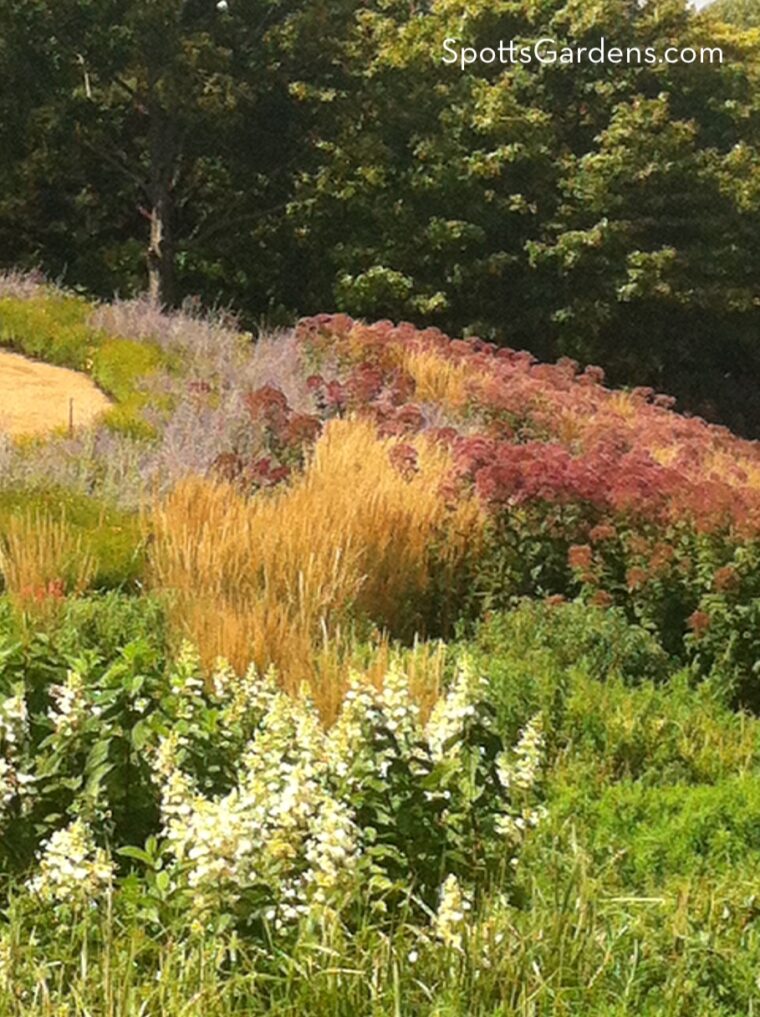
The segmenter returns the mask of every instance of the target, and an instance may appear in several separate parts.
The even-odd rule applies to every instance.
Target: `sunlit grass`
[[[335,421],[325,430],[304,473],[288,487],[249,499],[229,484],[190,478],[156,506],[149,523],[153,537],[151,562],[152,584],[174,595],[176,625],[197,644],[207,665],[220,655],[242,670],[251,659],[262,669],[274,663],[288,688],[297,688],[303,680],[317,679],[321,669],[312,658],[316,650],[331,661],[327,671],[340,671],[352,619],[396,635],[413,632],[431,587],[433,568],[453,569],[477,548],[483,521],[476,501],[466,498],[450,509],[438,491],[450,466],[446,451],[422,439],[417,440],[418,472],[406,478],[394,467],[388,455],[395,442],[378,439],[371,424],[359,421]]]

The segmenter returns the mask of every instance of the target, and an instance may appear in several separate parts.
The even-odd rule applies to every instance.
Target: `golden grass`
[[[403,367],[415,380],[415,399],[420,402],[436,403],[454,411],[462,409],[466,405],[468,397],[467,384],[475,375],[472,366],[460,364],[445,359],[435,352],[410,351],[404,356]]]
[[[745,486],[754,490],[760,489],[760,465],[746,457],[740,457],[725,451],[719,451],[711,454],[706,460],[704,466],[704,473],[709,476],[713,474],[729,483]],[[737,479],[740,473],[741,480]]]
[[[669,466],[677,457],[679,453],[679,448],[674,445],[668,445],[664,446],[651,446],[648,450],[654,461],[663,466]]]
[[[554,435],[555,439],[566,445],[571,447],[582,440],[587,426],[587,421],[579,414],[573,411],[567,410],[559,414],[556,420],[554,431]]]
[[[66,592],[82,592],[87,587],[95,572],[95,560],[86,547],[81,534],[75,533],[64,516],[55,519],[48,513],[35,509],[8,516],[0,533],[0,569],[5,589],[18,606],[42,612],[51,610]]]
[[[451,510],[437,491],[450,467],[449,453],[432,443],[417,438],[419,472],[406,480],[391,463],[388,453],[396,441],[379,439],[371,422],[337,419],[326,428],[303,475],[286,488],[247,499],[231,485],[197,478],[186,480],[154,508],[150,522],[152,532],[151,583],[173,594],[175,627],[196,644],[207,667],[220,655],[240,670],[252,660],[262,669],[274,663],[289,690],[309,681],[322,711],[330,714],[352,663],[349,637],[352,618],[368,619],[392,634],[406,633],[429,591],[434,568],[453,569],[477,548],[482,530],[482,511],[474,499],[463,499]]]
[[[637,405],[631,393],[623,391],[617,391],[610,395],[607,402],[607,405],[610,411],[627,420],[631,420],[637,415]]]
[[[392,663],[397,662],[409,679],[411,694],[419,707],[422,721],[426,720],[442,691],[446,645],[443,641],[415,641],[413,647],[403,651],[391,646],[387,636],[380,636],[371,647],[358,646],[338,633],[336,637],[324,640],[322,644],[311,649],[311,672],[308,679],[310,692],[325,723],[329,725],[337,717],[353,672],[358,672],[380,689]]]

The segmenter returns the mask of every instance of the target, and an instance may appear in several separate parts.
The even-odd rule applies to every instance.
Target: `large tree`
[[[267,284],[256,263],[265,256],[277,262],[277,245],[264,245],[290,197],[291,183],[308,151],[304,139],[311,111],[289,93],[290,81],[306,59],[309,74],[328,84],[339,71],[339,60],[321,44],[332,31],[339,35],[343,12],[353,7],[339,2],[264,0],[80,0],[7,0],[0,11],[0,82],[8,115],[4,122],[7,145],[0,160],[0,179],[7,184],[0,206],[0,225],[9,241],[6,251],[18,250],[27,261],[35,255],[53,272],[76,260],[77,268],[68,277],[137,286],[140,273],[135,249],[142,235],[149,289],[155,300],[171,304],[177,299],[179,274],[184,292],[195,284],[229,298],[237,288]]]
[[[431,0],[410,16],[408,3],[398,0],[362,14],[351,84],[331,106],[332,137],[321,165],[304,187],[300,215],[310,251],[320,252],[308,277],[315,282],[314,302],[328,284],[341,307],[360,314],[405,316],[527,347],[539,355],[567,354],[604,364],[615,381],[648,384],[674,390],[692,410],[717,415],[758,433],[760,414],[749,380],[760,371],[757,282],[760,277],[757,42],[690,11],[682,0],[537,0]],[[663,54],[667,46],[722,46],[723,63],[692,63],[471,64],[464,69],[441,61],[445,38],[478,50],[517,38],[526,46],[543,37],[556,40],[555,50],[599,43]]]
[[[760,0],[715,0],[709,6],[709,12],[727,22],[745,28],[760,27]]]

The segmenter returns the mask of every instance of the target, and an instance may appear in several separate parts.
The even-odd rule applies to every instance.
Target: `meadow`
[[[760,723],[760,446],[700,419],[678,414],[665,393],[606,387],[602,368],[540,363],[528,353],[401,323],[320,314],[282,331],[251,336],[227,313],[161,312],[144,299],[95,303],[30,275],[0,275],[0,348],[87,374],[110,402],[90,427],[0,437],[0,1013],[21,1017],[276,1014],[746,1017],[760,1007]]]

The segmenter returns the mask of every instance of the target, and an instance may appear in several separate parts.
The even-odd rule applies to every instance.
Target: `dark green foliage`
[[[25,689],[29,714],[29,762],[33,761],[36,775],[33,811],[17,807],[6,817],[0,866],[4,872],[23,870],[30,863],[42,833],[61,822],[75,800],[81,814],[99,818],[116,839],[142,842],[156,823],[157,808],[145,759],[140,756],[140,733],[146,726],[140,701],[161,685],[164,668],[163,620],[159,606],[149,600],[134,600],[111,594],[101,598],[69,601],[50,631],[28,631],[4,604],[0,618],[0,685],[3,698]],[[53,703],[49,689],[65,682],[71,670],[80,677],[86,691],[87,711],[73,714],[71,724],[58,733],[48,716]]]
[[[167,652],[167,638],[165,617],[161,601],[145,595],[138,597],[128,596],[112,591],[101,594],[67,599],[64,609],[56,621],[56,628],[49,636],[60,654],[71,657],[86,651],[93,651],[105,660],[117,657],[122,647],[133,642],[143,641],[148,643],[161,659]]]
[[[752,381],[758,371],[757,320],[757,41],[752,35],[715,29],[716,19],[690,13],[682,0],[643,5],[630,0],[489,4],[419,7],[392,1],[376,9],[350,0],[326,0],[285,9],[263,3],[232,3],[222,16],[213,5],[93,4],[8,0],[0,14],[0,236],[4,265],[38,266],[102,296],[144,288],[150,216],[164,224],[162,250],[147,257],[169,300],[199,294],[206,303],[231,302],[253,323],[338,307],[364,316],[402,318],[480,334],[548,358],[563,353],[603,365],[614,383],[650,385],[679,395],[683,406],[755,435],[760,425]],[[602,36],[622,47],[722,45],[724,62],[617,66],[595,64],[452,68],[440,62],[447,36],[477,47],[512,38],[528,41],[544,36],[562,44],[593,45]]]
[[[557,40],[557,45],[596,45],[601,35],[622,47],[704,46],[711,33],[691,18],[681,0],[650,4],[601,0],[580,7],[556,0],[542,4],[473,5],[435,8],[408,19],[403,3],[366,16],[361,52],[370,74],[357,67],[350,88],[331,105],[330,152],[304,189],[298,210],[310,238],[323,240],[314,250],[313,285],[331,285],[340,309],[372,317],[391,316],[440,325],[454,335],[466,330],[548,358],[562,353],[603,366],[614,383],[645,384],[676,393],[686,407],[756,433],[758,418],[748,379],[757,371],[757,307],[753,298],[757,262],[756,129],[753,40],[736,35],[724,40],[724,64],[525,66],[472,65],[464,72],[440,62],[446,37],[477,48],[513,38]]]

